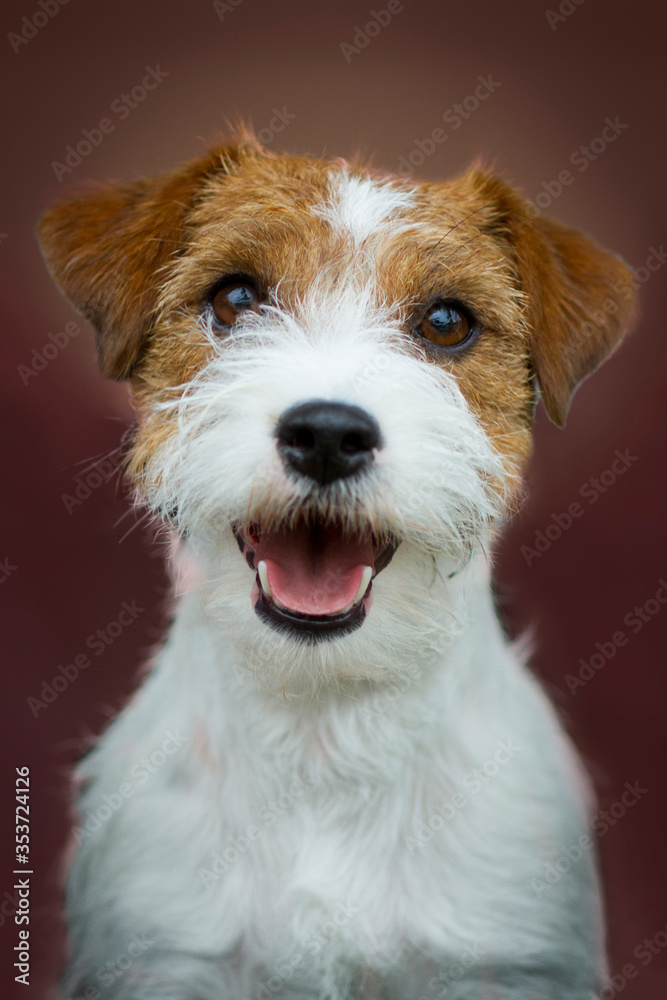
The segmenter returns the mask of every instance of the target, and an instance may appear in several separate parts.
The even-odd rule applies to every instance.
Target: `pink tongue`
[[[280,604],[291,610],[305,614],[322,616],[338,612],[354,602],[362,581],[363,572],[367,565],[373,567],[373,548],[371,539],[363,539],[343,533],[341,529],[301,526],[287,531],[263,533],[255,549],[255,567],[262,559],[266,564],[268,578],[273,597]]]

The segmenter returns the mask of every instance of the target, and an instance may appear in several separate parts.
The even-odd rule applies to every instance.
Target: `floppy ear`
[[[57,283],[75,306],[95,327],[101,367],[107,376],[122,380],[130,375],[154,322],[163,276],[160,272],[179,252],[182,246],[188,214],[208,175],[228,168],[230,160],[235,159],[236,147],[213,150],[204,157],[167,175],[100,190],[82,197],[57,204],[40,220],[39,235],[44,257]]]
[[[491,198],[492,225],[514,259],[518,280],[525,296],[533,365],[546,411],[556,425],[563,427],[573,392],[581,381],[595,370],[620,342],[632,317],[635,297],[634,274],[619,258],[601,249],[584,235],[553,220],[541,216],[503,182],[489,176],[476,174],[477,181],[483,183],[485,197]]]
[[[572,395],[580,382],[597,368],[622,340],[632,316],[635,296],[635,276],[620,259],[601,249],[585,236],[548,218],[535,217],[523,223],[517,246],[519,267],[523,289],[527,295],[534,366],[545,408],[551,420],[559,426],[563,427]]]

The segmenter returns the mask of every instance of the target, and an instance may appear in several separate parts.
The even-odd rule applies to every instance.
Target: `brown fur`
[[[138,480],[145,461],[172,431],[171,418],[147,419],[147,404],[158,395],[183,385],[205,364],[209,353],[195,323],[208,291],[224,274],[249,273],[268,293],[278,285],[277,301],[292,309],[316,279],[335,283],[353,267],[363,276],[374,276],[380,298],[391,305],[410,331],[430,299],[455,297],[470,305],[485,327],[483,335],[469,351],[453,357],[438,355],[423,344],[425,360],[442,364],[454,372],[464,394],[513,472],[522,468],[529,452],[536,376],[549,417],[562,426],[573,390],[617,345],[630,318],[634,288],[632,273],[618,259],[596,247],[589,239],[551,220],[535,217],[521,198],[502,181],[477,169],[449,183],[415,185],[417,204],[402,217],[409,227],[372,235],[361,251],[309,209],[327,197],[327,173],[341,164],[265,153],[251,140],[221,148],[165,176],[105,190],[54,207],[42,221],[41,236],[45,257],[62,289],[96,328],[103,372],[118,379],[130,377],[141,421],[129,467]]]

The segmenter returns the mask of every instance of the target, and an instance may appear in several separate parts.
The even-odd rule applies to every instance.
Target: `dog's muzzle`
[[[371,530],[349,525],[342,510],[339,517],[322,522],[311,515],[293,518],[285,526],[265,528],[256,523],[244,528],[234,525],[234,533],[241,550],[256,575],[251,597],[255,611],[267,624],[308,642],[338,637],[356,629],[363,623],[372,603],[372,580],[391,560],[398,544],[395,539],[378,539]],[[375,419],[362,408],[348,404],[323,400],[312,400],[289,408],[279,419],[275,433],[278,450],[288,474],[310,481],[313,490],[325,490],[337,480],[364,475],[372,465],[376,451],[382,447],[380,429]]]

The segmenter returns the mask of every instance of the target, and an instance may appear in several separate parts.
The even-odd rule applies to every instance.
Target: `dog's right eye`
[[[257,311],[261,304],[262,299],[256,287],[248,281],[238,280],[231,280],[217,287],[212,296],[211,303],[216,319],[222,326],[232,326],[243,312],[250,310]]]

